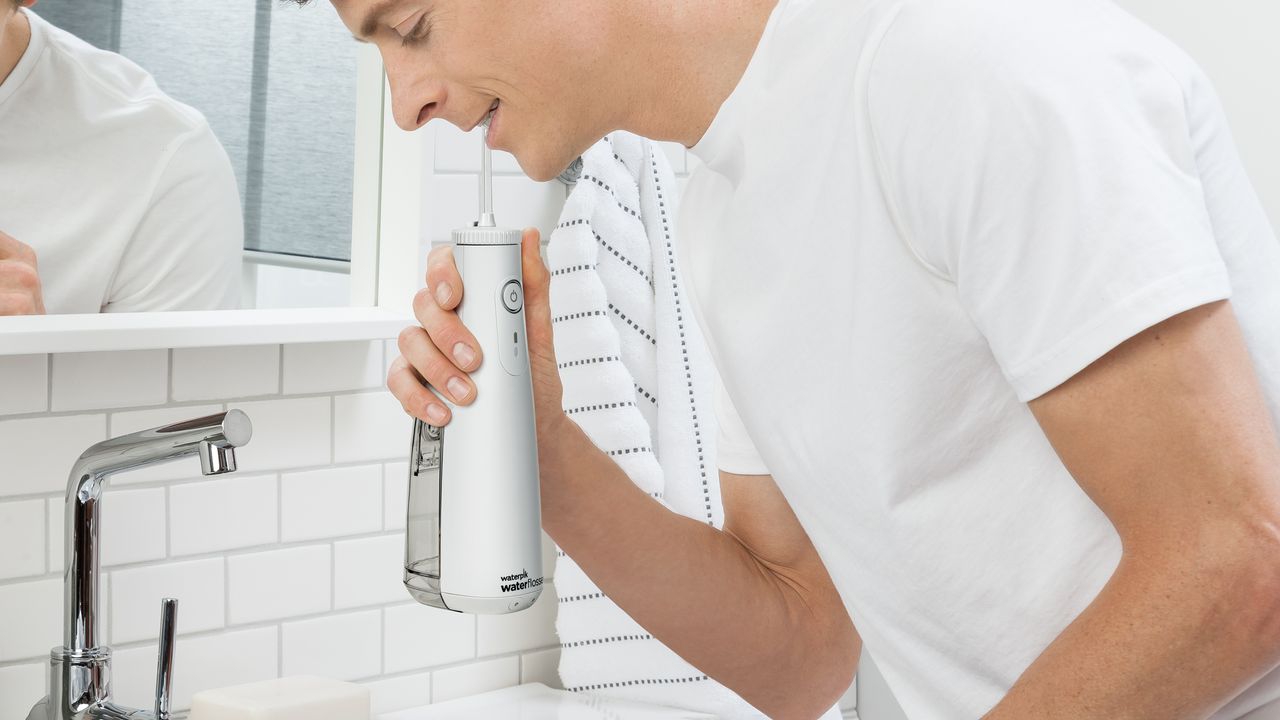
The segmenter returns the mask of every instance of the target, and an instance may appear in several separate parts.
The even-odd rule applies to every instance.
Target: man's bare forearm
[[[1207,717],[1280,661],[1277,627],[1279,546],[1263,532],[1241,531],[1226,522],[1218,527],[1203,526],[1197,536],[1167,540],[1163,547],[1128,551],[1111,580],[1091,605],[1035,661],[985,720],[1010,720],[1033,717],[1045,720],[1124,719],[1198,720]]]
[[[635,486],[620,468],[573,423],[567,421],[553,431],[539,430],[544,438],[554,431],[555,441],[540,443],[544,527],[605,593],[650,632],[699,669],[739,693],[759,709],[774,718],[815,717],[831,705],[849,684],[854,665],[848,656],[857,645],[856,635],[834,591],[814,590],[801,578],[808,573],[768,565],[730,534],[672,512]]]

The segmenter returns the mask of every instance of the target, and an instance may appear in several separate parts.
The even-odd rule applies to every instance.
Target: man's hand
[[[1134,337],[1029,406],[1070,473],[1116,527],[1124,554],[1114,575],[1089,607],[1039,656],[987,718],[1197,720],[1208,716],[1280,662],[1280,444],[1242,335],[1229,303],[1222,301],[1184,312]]]
[[[0,231],[0,316],[19,315],[41,315],[46,313],[43,302],[41,283],[38,271],[36,253],[31,247]]]
[[[450,246],[441,246],[432,250],[428,259],[427,286],[414,297],[413,308],[420,325],[407,328],[400,333],[398,343],[401,354],[391,365],[386,383],[408,414],[437,426],[444,426],[452,417],[440,394],[456,405],[470,405],[482,389],[476,388],[469,375],[480,367],[483,360],[479,343],[458,316],[457,309],[463,298],[464,288]],[[539,232],[528,228],[522,236],[522,260],[527,342],[539,437],[549,436],[564,417],[561,404],[562,389],[554,351],[549,296],[550,274],[539,255]]]

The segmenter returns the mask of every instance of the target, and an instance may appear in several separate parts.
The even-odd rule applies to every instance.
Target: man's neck
[[[9,14],[0,27],[0,83],[4,82],[13,71],[27,50],[31,36],[31,30],[29,21],[24,11],[18,10]]]
[[[625,21],[626,41],[614,47],[630,47],[639,51],[624,54],[615,66],[620,72],[614,83],[623,95],[617,105],[624,110],[616,126],[647,138],[676,141],[691,147],[703,137],[720,108],[739,83],[757,47],[777,0],[720,0],[692,3],[685,0],[653,0],[629,4],[638,10]]]

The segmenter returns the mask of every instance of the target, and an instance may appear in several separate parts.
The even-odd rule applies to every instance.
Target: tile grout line
[[[281,468],[263,468],[256,471],[243,471],[237,476],[242,478],[261,477],[282,473],[298,474],[318,472],[331,469],[336,470],[372,467],[401,461],[386,457],[377,459],[354,460],[328,464],[319,464]],[[123,481],[113,481],[111,489],[129,490],[140,489],[149,489],[216,482],[200,475],[163,480]],[[28,500],[56,500],[63,497],[65,491],[46,490],[46,491],[8,495],[0,495],[0,503],[17,502]]]
[[[215,397],[141,405],[90,407],[67,410],[22,413],[0,414],[0,424],[25,420],[129,413],[176,409],[215,404],[229,404],[249,402],[259,403],[276,401],[281,402],[309,399],[332,398],[349,396],[389,394],[389,390],[381,386],[350,388],[325,392],[314,392],[283,395],[278,393],[227,397]]]

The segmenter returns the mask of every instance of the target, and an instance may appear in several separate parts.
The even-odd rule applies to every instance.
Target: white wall
[[[239,473],[203,479],[196,458],[113,476],[102,503],[103,639],[115,649],[114,686],[119,702],[150,708],[160,597],[179,597],[175,695],[180,709],[197,690],[293,674],[316,674],[369,684],[378,710],[396,709],[524,681],[556,682],[555,596],[546,592],[533,609],[513,616],[479,618],[427,608],[410,601],[400,584],[410,422],[382,385],[395,342],[368,342],[0,357],[0,718],[21,717],[46,690],[48,650],[61,642],[64,494],[70,465],[83,449],[110,436],[233,408],[243,409],[255,424],[253,441],[238,453]]]
[[[1273,227],[1280,228],[1280,127],[1280,14],[1280,4],[1271,0],[1117,0],[1119,4],[1176,42],[1194,58],[1208,74],[1223,102],[1233,134],[1250,177],[1268,211]]]

